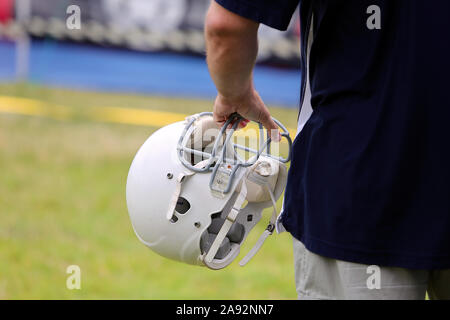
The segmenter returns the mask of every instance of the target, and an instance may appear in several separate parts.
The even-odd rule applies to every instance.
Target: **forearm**
[[[258,24],[252,21],[242,18],[227,11],[217,4],[213,2],[207,16],[205,26],[205,34],[207,54],[207,60],[209,71],[218,91],[219,95],[231,100],[238,99],[252,90],[253,86],[252,72],[255,62],[258,49],[257,36]]]
[[[205,32],[208,68],[218,91],[218,95],[214,104],[213,118],[218,126],[222,126],[232,113],[236,112],[247,119],[239,124],[245,126],[249,119],[262,123],[269,130],[273,139],[279,142],[280,136],[276,124],[271,117],[269,111],[253,86],[252,72],[254,67],[258,49],[257,36],[259,23],[241,17],[223,8],[214,1],[212,1],[205,23]]]

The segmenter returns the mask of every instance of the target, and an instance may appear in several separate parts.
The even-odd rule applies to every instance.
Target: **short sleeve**
[[[282,31],[286,30],[295,11],[298,5],[300,0],[214,0],[220,5],[226,9],[240,16]]]

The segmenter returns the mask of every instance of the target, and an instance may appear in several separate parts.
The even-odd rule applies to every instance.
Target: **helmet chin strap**
[[[246,199],[247,191],[247,186],[244,182],[233,206],[226,218],[226,219],[220,230],[212,244],[207,254],[204,258],[204,262],[208,265],[212,262],[228,232],[235,221]]]
[[[277,219],[277,211],[275,198],[273,193],[271,189],[267,183],[265,185],[271,198],[273,210],[271,218],[269,223],[266,229],[260,237],[255,245],[239,263],[241,267],[245,266],[255,255],[261,248],[267,238],[271,235],[272,235],[275,228],[275,224]]]
[[[245,181],[242,185],[240,192],[232,208],[213,243],[204,259],[205,264],[209,265],[212,262],[228,232],[235,221],[240,211],[242,206],[246,199],[247,189]],[[269,224],[254,246],[239,263],[240,266],[245,266],[256,254],[261,248],[267,238],[273,234],[277,217],[277,210],[275,197],[268,183],[264,184],[267,189],[271,199],[273,210]]]

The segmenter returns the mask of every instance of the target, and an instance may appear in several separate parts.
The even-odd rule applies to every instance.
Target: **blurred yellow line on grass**
[[[94,107],[91,113],[92,118],[102,121],[138,125],[144,125],[158,127],[162,127],[178,121],[182,121],[188,116],[184,114],[142,109],[135,109],[115,107]]]
[[[171,123],[184,120],[187,115],[176,113],[165,112],[152,110],[112,107],[93,107],[82,115],[88,119],[105,122],[109,122],[160,127],[167,125]],[[58,105],[53,105],[40,101],[24,98],[5,96],[0,96],[0,112],[27,115],[41,116],[59,119],[69,119],[78,117],[75,108]]]
[[[38,116],[43,116],[61,120],[71,119],[71,115],[70,108],[56,105],[50,106],[43,102],[30,99],[13,97],[5,96],[0,96],[0,112],[18,114]]]
[[[116,107],[94,106],[83,112],[83,117],[94,121],[118,123],[157,127],[162,127],[172,123],[184,120],[188,115],[179,113],[142,109]],[[8,113],[47,117],[62,120],[67,120],[77,118],[76,108],[59,105],[54,105],[41,101],[17,97],[5,96],[0,96],[0,112],[4,113]],[[288,128],[291,135],[295,134],[296,129]]]
[[[0,111],[7,113],[23,114],[30,115],[41,115],[45,113],[45,109],[42,103],[33,100],[21,98],[10,97],[4,96],[0,96]]]

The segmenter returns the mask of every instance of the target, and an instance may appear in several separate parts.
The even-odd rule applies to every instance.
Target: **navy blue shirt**
[[[311,251],[327,257],[359,263],[419,269],[450,269],[450,18],[450,0],[215,0],[222,6],[242,16],[281,30],[286,29],[296,8],[300,4],[303,79],[301,95],[302,108],[310,108],[312,112],[295,139],[282,217],[283,226]]]

